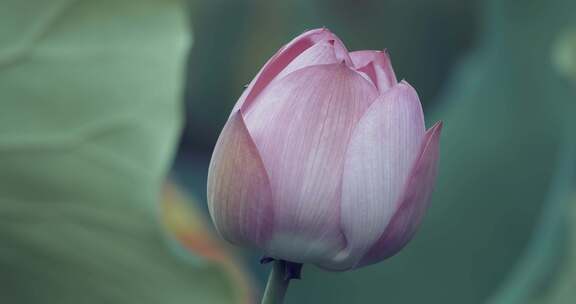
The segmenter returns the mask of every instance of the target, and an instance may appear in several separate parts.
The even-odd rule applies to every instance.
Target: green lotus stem
[[[284,298],[288,289],[289,283],[292,278],[298,278],[299,273],[297,277],[294,277],[290,270],[292,264],[283,260],[274,260],[272,269],[270,274],[268,280],[264,294],[262,300],[261,304],[280,304],[284,302]]]

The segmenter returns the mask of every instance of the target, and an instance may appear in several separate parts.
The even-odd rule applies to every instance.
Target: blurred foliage
[[[554,293],[558,286],[556,276],[561,276],[565,266],[573,263],[572,247],[570,239],[573,227],[571,220],[573,207],[571,203],[576,184],[576,141],[566,140],[558,158],[555,176],[551,183],[551,188],[544,203],[530,240],[522,254],[513,266],[504,283],[499,286],[497,291],[493,294],[488,303],[495,304],[542,302],[541,298],[549,293]]]
[[[573,287],[576,286],[576,194],[573,194],[569,201],[568,218],[570,233],[570,245],[566,253],[567,255],[565,263],[556,276],[552,278],[548,289],[539,296],[528,303],[532,304],[562,304],[573,303],[576,298],[576,289]]]
[[[558,250],[554,248],[545,248],[547,250],[561,256],[561,264],[557,266],[555,270],[550,273],[543,272],[541,280],[546,282],[539,285],[540,289],[533,288],[541,291],[532,297],[531,304],[558,304],[573,303],[576,299],[576,243],[576,141],[573,136],[576,131],[576,123],[573,119],[569,121],[567,133],[570,147],[567,152],[565,161],[559,169],[564,171],[564,180],[556,182],[557,192],[565,192],[554,198],[560,206],[556,216],[563,218],[563,221],[559,219],[555,223],[550,223],[549,227],[561,226],[562,231],[555,230],[559,234],[566,234],[568,237],[563,244],[565,248]],[[559,38],[553,50],[553,61],[560,75],[565,76],[573,83],[573,87],[576,92],[576,26],[573,26],[559,33]],[[543,249],[536,247],[534,251],[543,251]],[[575,112],[567,112],[573,115]]]
[[[170,164],[181,125],[180,87],[189,36],[182,4],[171,0],[105,0],[97,1],[39,0],[35,1],[1,0],[0,6],[0,219],[0,303],[239,303],[225,268],[214,262],[195,267],[174,255],[159,224],[158,203],[160,189]]]
[[[552,58],[555,65],[559,72],[563,75],[576,80],[576,26],[559,33],[553,52],[553,56]]]
[[[247,271],[242,266],[242,262],[237,259],[233,254],[234,251],[217,236],[213,230],[208,228],[211,225],[201,212],[196,207],[197,203],[196,200],[185,194],[176,186],[172,183],[167,183],[164,190],[164,198],[162,201],[160,210],[162,217],[162,221],[170,238],[174,241],[174,248],[179,249],[183,257],[197,265],[202,265],[207,262],[219,264],[232,280],[231,284],[236,291],[235,296],[239,303],[253,303],[256,297],[252,279],[247,275]]]

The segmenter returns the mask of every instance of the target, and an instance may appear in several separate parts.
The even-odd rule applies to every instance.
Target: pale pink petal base
[[[224,238],[233,243],[243,245],[250,244],[257,248],[263,248],[265,243],[270,239],[273,228],[273,201],[268,176],[256,147],[245,125],[241,112],[237,111],[230,117],[221,134],[214,150],[210,165],[208,179],[208,202],[209,210],[217,230]]]
[[[259,150],[270,178],[271,187],[274,198],[275,224],[274,240],[269,244],[270,256],[285,258],[295,262],[312,262],[323,260],[343,248],[344,242],[339,228],[340,214],[340,188],[346,148],[353,129],[362,115],[376,97],[376,90],[368,81],[344,64],[330,64],[306,67],[293,72],[267,87],[255,101],[256,106],[249,109],[245,116],[247,126]]]
[[[360,120],[349,143],[343,175],[341,213],[341,225],[347,239],[347,250],[340,257],[350,263],[355,264],[382,234],[398,206],[398,201],[402,194],[403,187],[420,152],[420,148],[425,129],[421,105],[415,90],[407,84],[399,83],[377,99]],[[346,261],[340,261],[344,265]]]
[[[438,122],[432,128],[427,131],[423,142],[421,155],[412,170],[399,205],[399,209],[397,210],[385,231],[378,240],[362,259],[357,267],[363,266],[375,263],[392,256],[401,250],[412,238],[421,222],[429,203],[436,179],[439,154],[439,140],[442,127],[442,122]]]

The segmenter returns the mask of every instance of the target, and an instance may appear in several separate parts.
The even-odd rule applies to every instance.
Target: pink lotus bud
[[[315,29],[302,34],[282,48],[267,62],[239,99],[217,142],[210,165],[208,183],[208,200],[211,216],[219,233],[230,242],[259,249],[271,257],[299,263],[312,263],[329,270],[344,270],[378,262],[397,253],[412,237],[423,217],[435,182],[441,122],[426,131],[421,105],[415,89],[403,81],[398,84],[387,52],[375,51],[348,52],[340,39],[326,29]]]

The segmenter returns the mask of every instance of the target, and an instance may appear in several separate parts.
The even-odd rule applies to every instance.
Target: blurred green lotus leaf
[[[206,219],[205,214],[198,206],[196,199],[182,190],[175,184],[169,181],[164,188],[160,211],[165,229],[169,237],[173,241],[174,248],[179,249],[183,256],[196,265],[203,265],[207,262],[218,264],[228,276],[236,292],[237,303],[254,303],[255,298],[253,281],[239,259],[232,254],[233,250],[230,245],[222,240],[211,227],[211,223]]]
[[[235,292],[225,271],[218,265],[209,263],[201,267],[195,267],[174,255],[167,244],[157,213],[160,190],[172,158],[181,123],[180,91],[189,35],[183,2],[169,0],[101,0],[97,1],[39,0],[1,0],[0,8],[0,303],[234,303]]]
[[[557,275],[552,278],[548,278],[549,285],[545,292],[542,292],[540,296],[529,302],[531,304],[566,304],[573,303],[576,298],[576,289],[573,288],[576,286],[576,194],[574,194],[568,203],[569,209],[567,214],[570,225],[569,237],[569,246],[564,254],[567,254],[562,258],[565,262],[557,271]]]
[[[559,73],[565,76],[570,77],[573,79],[576,79],[576,27],[562,32],[561,32],[555,44],[552,55],[552,59]]]

